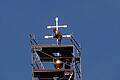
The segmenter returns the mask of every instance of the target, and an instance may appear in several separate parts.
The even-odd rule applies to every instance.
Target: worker
[[[62,36],[61,33],[57,30],[56,29],[56,28],[53,29],[54,37],[52,37],[58,39],[58,45],[62,44],[61,43]]]

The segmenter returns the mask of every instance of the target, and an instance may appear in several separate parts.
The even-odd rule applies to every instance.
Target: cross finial
[[[68,25],[63,25],[59,26],[58,23],[58,17],[56,17],[55,20],[55,26],[47,26],[47,28],[56,28],[57,31],[58,29],[59,28],[66,28],[67,26]]]
[[[55,31],[55,36],[51,35],[52,36],[46,36],[43,38],[56,38],[57,42],[57,46],[59,43],[58,43],[61,39],[61,37],[66,38],[71,37],[71,35],[61,35],[58,29],[61,28],[66,28],[68,26],[66,25],[59,25],[58,22],[58,17],[56,17],[55,20],[55,25],[51,26],[47,26],[47,28],[54,28],[56,32]],[[59,38],[60,35],[60,40]]]

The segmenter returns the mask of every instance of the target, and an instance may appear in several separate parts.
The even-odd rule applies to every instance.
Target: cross
[[[54,26],[47,26],[47,28],[56,28],[57,31],[59,28],[66,28],[68,26],[66,25],[59,26],[58,23],[58,17],[56,17],[55,20],[56,25]]]
[[[47,28],[56,28],[57,31],[59,31],[59,28],[66,28],[67,26],[68,25],[63,25],[59,26],[58,23],[58,17],[56,17],[55,20],[55,26],[47,26]],[[67,38],[72,36],[71,35],[62,35],[63,38]],[[44,38],[53,38],[55,36],[52,35],[50,36],[44,36]],[[59,45],[59,39],[57,39],[57,45]]]

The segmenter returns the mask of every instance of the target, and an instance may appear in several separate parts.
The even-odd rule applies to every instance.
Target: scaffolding
[[[56,17],[56,25],[54,26],[47,26],[47,28],[53,28],[53,31],[54,35],[47,36],[43,37],[47,39],[49,38],[56,39],[56,44],[50,43],[52,44],[47,44],[37,43],[40,41],[38,41],[39,39],[35,37],[35,34],[30,34],[30,39],[32,54],[32,80],[82,80],[82,71],[81,66],[82,68],[81,61],[81,48],[80,46],[74,38],[73,35],[62,35],[58,29],[61,28],[66,28],[67,26],[68,25],[59,26],[58,23],[58,17]],[[62,44],[61,41],[64,38],[68,38],[71,43],[67,44]]]

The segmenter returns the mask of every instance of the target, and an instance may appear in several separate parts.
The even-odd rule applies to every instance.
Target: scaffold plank
[[[75,70],[73,69],[33,69],[33,72],[73,72]]]

